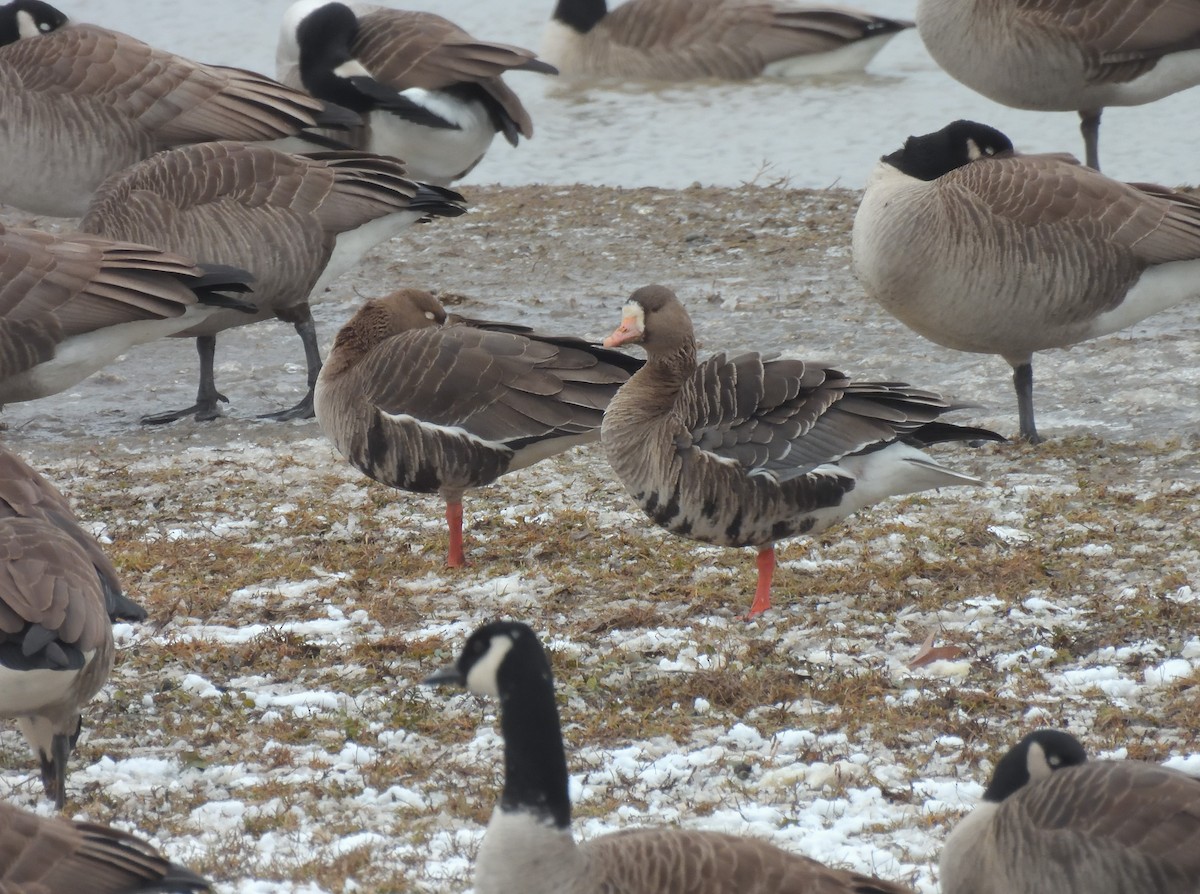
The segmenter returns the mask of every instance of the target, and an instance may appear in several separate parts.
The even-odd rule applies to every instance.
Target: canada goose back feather
[[[47,30],[26,36],[9,31],[10,43],[0,44],[0,105],[4,110],[6,127],[0,130],[0,201],[40,213],[73,216],[83,214],[91,195],[104,178],[159,151],[184,144],[223,139],[250,141],[283,139],[322,122],[324,103],[261,75],[239,69],[199,64],[154,48],[130,36],[96,26],[71,22],[47,4],[37,4],[53,24]],[[0,9],[0,23],[14,18],[31,0],[17,0]]]

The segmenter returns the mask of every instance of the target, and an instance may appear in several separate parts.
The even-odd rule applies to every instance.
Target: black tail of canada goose
[[[566,76],[676,81],[709,78],[740,80],[762,75],[798,77],[862,70],[892,37],[913,24],[839,6],[807,6],[776,0],[626,0],[610,12],[605,0],[558,0],[543,41],[542,54]]]
[[[1026,736],[998,762],[981,804],[954,828],[947,840],[940,861],[940,881],[943,894],[1144,894],[1195,894],[1200,888],[1200,779],[1162,766],[1130,760],[1087,761],[1082,745],[1068,733],[1040,729]]]
[[[80,226],[83,230],[116,239],[155,240],[155,244],[210,262],[236,265],[252,273],[257,314],[221,313],[179,333],[181,337],[196,337],[201,366],[197,403],[185,409],[145,417],[145,422],[166,423],[191,415],[200,420],[216,418],[218,403],[227,399],[216,390],[213,369],[216,335],[226,329],[273,317],[293,324],[305,347],[309,393],[294,407],[272,416],[281,419],[312,417],[312,392],[321,364],[309,302],[325,298],[325,285],[355,265],[366,251],[423,218],[458,216],[466,211],[462,196],[448,189],[412,182],[399,159],[350,150],[293,155],[256,144],[222,142],[193,145],[163,152],[111,177],[99,188]]]
[[[1154,313],[1200,295],[1200,200],[1164,187],[1117,182],[1062,154],[1024,155],[1016,152],[1007,135],[977,122],[957,121],[934,133],[909,138],[902,148],[882,158],[871,175],[853,225],[853,267],[866,293],[913,330],[938,343],[958,350],[1001,355],[1013,367],[1022,438],[1037,443],[1032,387],[1032,359],[1034,352],[1073,344],[1121,330]]]
[[[94,823],[40,817],[14,805],[0,802],[0,890],[8,894],[189,894],[211,890],[207,881],[187,868],[166,860],[147,842],[131,834]]]
[[[1200,3],[1163,0],[1040,0],[1034,3],[1011,0],[920,0],[917,13],[918,30],[931,55],[951,76],[990,99],[1017,108],[1047,111],[1078,111],[1089,166],[1099,170],[1098,135],[1101,113],[1106,106],[1141,105],[1200,84]]]
[[[358,116],[247,70],[200,64],[151,47],[128,35],[68,20],[67,16],[40,0],[15,0],[0,7],[0,104],[6,124],[0,131],[0,201],[43,214],[78,216],[86,209],[90,196],[105,177],[159,151],[184,144],[223,139],[250,141],[282,141],[315,127],[346,128],[361,123]]]
[[[567,768],[549,661],[531,628],[520,622],[495,622],[479,628],[469,637],[457,662],[431,675],[425,682],[431,685],[451,684],[500,699],[500,725],[504,738],[504,787],[477,855],[474,888],[477,894],[549,894],[553,892],[647,894],[912,894],[906,887],[852,872],[832,869],[813,860],[778,849],[763,840],[711,832],[663,828],[628,829],[576,845],[571,832]]]
[[[554,74],[557,69],[535,58],[532,51],[474,38],[453,23],[431,12],[400,10],[365,3],[330,0],[298,0],[285,13],[277,51],[277,76],[285,83],[362,114],[366,125],[352,137],[356,147],[404,159],[413,179],[445,185],[466,175],[480,162],[497,132],[515,147],[520,137],[532,137],[532,122],[526,109],[502,77],[508,71],[518,70]]]

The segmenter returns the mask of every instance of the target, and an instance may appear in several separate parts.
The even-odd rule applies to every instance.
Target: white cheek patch
[[[1036,780],[1048,777],[1061,762],[1059,758],[1049,758],[1040,743],[1034,742],[1029,747],[1026,760],[1027,766],[1027,772],[1030,780]]]
[[[977,143],[972,139],[967,139],[968,158],[973,161],[980,159],[984,154]]]
[[[41,35],[41,30],[32,15],[28,11],[22,10],[17,13],[16,19],[18,27],[18,31],[20,38],[25,39]]]
[[[337,76],[342,78],[361,77],[366,77],[374,79],[370,72],[360,63],[356,60],[352,59],[334,68],[333,73]]]
[[[511,637],[505,634],[498,634],[492,637],[487,652],[473,664],[466,677],[466,688],[473,693],[499,697],[498,682],[498,672],[501,664],[513,645]]]
[[[645,312],[643,307],[639,304],[635,302],[628,302],[622,309],[621,315],[623,319],[633,318],[638,332],[644,333],[645,329]]]

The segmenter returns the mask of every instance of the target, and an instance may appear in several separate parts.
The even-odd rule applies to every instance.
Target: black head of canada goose
[[[797,77],[861,70],[896,33],[913,26],[911,22],[891,19],[850,8],[834,6],[806,6],[778,0],[629,0],[610,11],[605,0],[558,0],[543,41],[542,55],[566,76],[677,81],[710,78],[741,80],[763,75]]]
[[[247,317],[256,308],[231,294],[249,292],[250,275],[243,270],[217,264],[196,264],[191,259],[154,248],[81,233],[55,234],[0,224],[0,403],[32,400],[63,391],[105,366],[133,346],[182,331],[228,309]]]
[[[522,326],[450,316],[431,293],[407,288],[364,304],[339,332],[316,387],[316,414],[324,432],[352,465],[374,480],[402,490],[439,494],[445,499],[450,538],[447,565],[465,565],[462,540],[462,500],[464,492],[573,447],[597,440],[605,405],[641,362],[616,351],[608,351],[576,338],[544,335]]]
[[[853,227],[853,264],[865,292],[918,334],[957,350],[1001,355],[1013,367],[1022,438],[1037,443],[1032,390],[1033,352],[1070,345],[1123,329],[1158,311],[1200,295],[1200,200],[1165,187],[1117,182],[1062,154],[1021,155],[1002,132],[972,121],[957,121],[934,133],[909,138],[902,148],[882,158],[870,177]]]
[[[94,823],[56,818],[44,818],[11,804],[0,802],[0,892],[7,894],[189,894],[211,890],[208,882],[183,866],[168,861],[146,841],[128,833]]]
[[[358,116],[247,70],[200,64],[151,47],[130,36],[73,20],[41,0],[15,0],[0,7],[0,106],[4,111],[4,126],[0,128],[0,201],[38,213],[75,217],[83,213],[91,195],[105,177],[159,151],[184,144],[224,139],[248,141],[283,141],[316,126],[344,128],[361,122]],[[279,145],[298,149],[305,141],[288,141]]]
[[[362,114],[366,125],[352,135],[356,147],[404,159],[413,179],[443,185],[465,176],[482,158],[497,132],[515,147],[520,137],[532,137],[533,129],[529,114],[502,76],[508,71],[557,72],[526,49],[477,39],[448,20],[429,12],[390,9],[372,4],[300,0],[286,11],[277,50],[277,74],[282,82]]]
[[[1078,111],[1089,166],[1099,170],[1098,133],[1102,110],[1108,106],[1141,105],[1200,84],[1200,3],[1187,0],[920,0],[917,11],[917,28],[931,55],[951,76],[990,99],[1017,108],[1047,111]]]
[[[630,894],[912,894],[903,886],[849,871],[832,869],[811,859],[782,850],[762,840],[713,832],[662,828],[627,829],[576,844],[571,831],[567,765],[549,661],[534,632],[524,623],[500,621],[485,625],[472,633],[456,663],[438,671],[424,681],[430,685],[453,685],[500,699],[500,726],[504,739],[504,786],[476,858],[474,890],[479,894],[602,894],[609,891]]]
[[[196,337],[201,367],[197,401],[192,407],[147,417],[143,421],[162,424],[191,415],[200,420],[216,418],[218,403],[227,399],[216,390],[213,369],[216,334],[228,328],[274,317],[294,325],[304,344],[308,371],[308,393],[295,407],[272,415],[276,419],[311,418],[313,390],[321,364],[310,304],[325,297],[325,285],[355,265],[365,252],[414,223],[435,216],[458,216],[466,211],[462,196],[445,188],[412,182],[398,159],[349,150],[293,155],[258,144],[219,142],[192,145],[160,153],[108,179],[97,192],[80,228],[112,238],[147,241],[197,258],[239,266],[253,274],[257,316],[225,312],[177,334],[181,337]]]
[[[1200,779],[1159,765],[1131,760],[1088,761],[1082,745],[1069,733],[1044,729],[1028,734],[998,761],[980,805],[954,828],[947,840],[940,861],[940,881],[943,894],[1182,894],[1200,891]]]
[[[600,436],[611,466],[631,496],[655,523],[680,536],[718,545],[758,548],[758,583],[749,618],[768,608],[775,561],[774,543],[790,537],[817,534],[855,512],[888,497],[940,487],[981,483],[976,478],[938,465],[919,448],[944,441],[1004,440],[993,432],[941,422],[938,417],[956,407],[939,395],[895,382],[857,382],[841,372],[794,359],[772,359],[757,353],[719,354],[698,363],[692,321],[672,290],[658,284],[635,290],[623,310],[621,324],[604,345],[641,344],[648,361],[615,395],[605,414]]]

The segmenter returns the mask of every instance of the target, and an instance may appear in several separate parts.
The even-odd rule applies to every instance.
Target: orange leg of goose
[[[757,557],[758,581],[754,600],[747,616],[746,621],[752,619],[766,610],[770,607],[770,593],[775,567],[775,552],[772,544],[759,550]]]
[[[455,502],[446,502],[446,518],[449,530],[449,546],[446,564],[450,567],[462,567],[466,565],[463,547],[462,523],[463,515],[462,504],[459,500]]]

